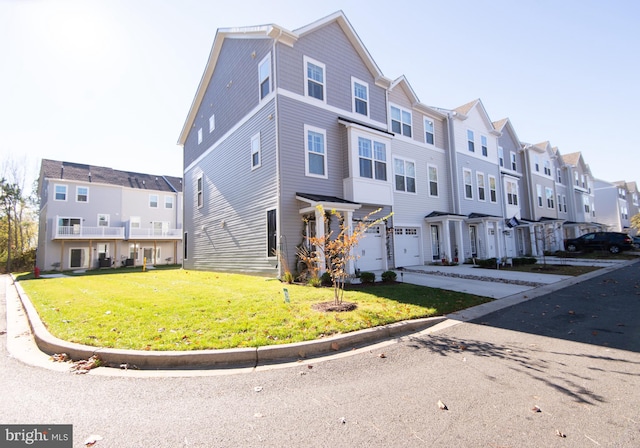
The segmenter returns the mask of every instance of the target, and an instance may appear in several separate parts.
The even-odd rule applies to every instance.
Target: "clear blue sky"
[[[480,97],[493,121],[509,116],[521,141],[536,143],[548,140],[565,154],[581,150],[595,177],[610,180],[640,180],[640,140],[635,112],[640,102],[638,81],[640,49],[640,3],[635,1],[552,0],[362,1],[251,0],[217,1],[193,0],[0,0],[0,160],[10,155],[26,159],[30,171],[37,171],[41,157],[149,173],[181,176],[182,168],[181,148],[176,143],[200,79],[217,28],[275,23],[293,30],[342,9],[383,73],[391,79],[405,74],[422,103],[451,109]]]

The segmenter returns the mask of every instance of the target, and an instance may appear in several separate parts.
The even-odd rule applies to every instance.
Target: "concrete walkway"
[[[253,369],[266,366],[322,357],[342,356],[356,352],[376,343],[397,341],[412,333],[433,330],[464,322],[594,277],[638,261],[617,260],[605,268],[577,277],[476,268],[472,265],[446,266],[413,266],[398,272],[398,281],[496,298],[497,300],[450,315],[402,322],[307,342],[241,349],[155,352],[90,347],[61,340],[52,336],[47,330],[18,282],[14,282],[9,276],[4,276],[7,316],[8,348],[11,355],[29,364],[60,370],[61,364],[48,361],[48,354],[65,353],[75,360],[86,359],[97,354],[109,366],[136,366],[142,369],[181,369],[194,373],[196,369],[229,369],[236,368]],[[170,370],[168,375],[175,375],[178,370]],[[112,374],[121,370],[107,369]]]

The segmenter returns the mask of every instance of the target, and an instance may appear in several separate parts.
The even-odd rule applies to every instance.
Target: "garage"
[[[367,271],[384,270],[386,267],[384,253],[385,246],[384,231],[382,226],[374,226],[367,229],[366,234],[361,238],[355,251],[356,256],[355,265],[360,271]]]
[[[400,267],[413,266],[422,264],[420,254],[420,233],[418,227],[394,227],[394,242],[395,266]]]

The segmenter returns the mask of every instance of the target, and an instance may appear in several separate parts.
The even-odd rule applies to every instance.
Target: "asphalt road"
[[[142,377],[128,376],[74,375],[26,365],[7,355],[4,299],[0,308],[0,376],[1,380],[0,423],[47,424],[74,424],[74,446],[82,447],[85,439],[94,434],[102,437],[95,447],[415,447],[419,446],[496,447],[639,447],[640,439],[640,262],[481,318],[471,323],[443,324],[399,342],[380,344],[347,356],[237,373],[225,372],[189,377]],[[449,409],[439,410],[438,399]]]

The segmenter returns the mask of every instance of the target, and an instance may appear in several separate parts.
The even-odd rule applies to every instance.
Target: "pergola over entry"
[[[298,210],[301,215],[314,213],[316,226],[315,230],[317,235],[325,235],[324,220],[324,216],[318,208],[319,204],[326,211],[336,210],[340,213],[351,228],[353,220],[353,212],[361,208],[361,204],[357,203],[333,196],[296,192],[296,199],[309,205]],[[319,252],[320,262],[320,274],[324,271],[325,262],[322,258],[323,254]],[[352,263],[348,262],[347,269],[347,273],[353,273],[354,269]]]

